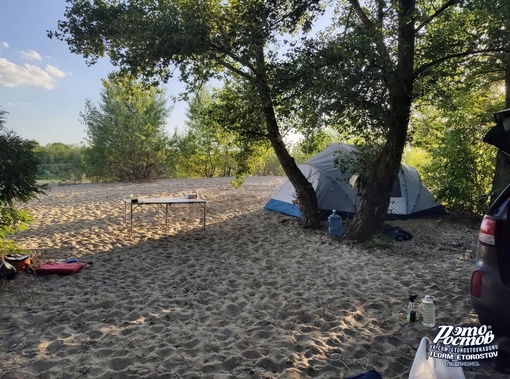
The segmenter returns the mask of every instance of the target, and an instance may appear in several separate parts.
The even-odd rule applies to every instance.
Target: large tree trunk
[[[272,99],[271,91],[267,79],[265,67],[265,61],[262,46],[257,51],[257,65],[258,69],[257,76],[257,88],[262,101],[268,136],[277,157],[283,169],[289,180],[293,185],[296,191],[298,203],[300,207],[304,227],[316,228],[320,228],[320,222],[317,199],[315,191],[312,185],[306,178],[298,167],[293,157],[289,154],[279,130]]]
[[[273,106],[271,104],[270,99],[266,99],[264,106],[264,111],[269,139],[280,163],[289,180],[293,185],[296,191],[298,203],[301,211],[303,223],[305,227],[320,228],[320,221],[316,193],[311,183],[306,178],[298,167],[294,160],[289,153],[280,134]]]
[[[504,153],[498,151],[496,160],[496,164],[495,173],[493,178],[491,196],[491,202],[493,202],[505,188],[510,182],[510,157]],[[505,72],[505,106],[507,109],[510,108],[510,54],[507,58],[507,62]]]
[[[361,198],[359,207],[347,234],[348,239],[364,241],[379,229],[380,229],[386,217],[389,205],[393,183],[397,176],[401,163],[402,154],[405,144],[407,131],[408,119],[405,118],[405,114],[409,115],[409,106],[401,99],[402,102],[393,111],[394,115],[385,144],[378,155],[376,159],[362,176],[360,183]],[[401,109],[400,113],[397,109]]]
[[[415,0],[400,0],[399,23],[398,61],[396,69],[391,71],[387,66],[388,80],[388,86],[391,99],[391,112],[388,122],[388,130],[385,143],[374,162],[370,166],[366,172],[362,173],[360,184],[361,196],[360,206],[347,234],[347,238],[355,240],[364,240],[377,231],[382,225],[386,217],[391,195],[393,183],[397,176],[401,164],[401,160],[406,141],[412,98],[414,79],[414,58],[415,32],[413,19],[415,12]]]
[[[311,183],[306,178],[298,167],[294,160],[290,155],[287,150],[279,132],[274,114],[270,109],[265,110],[268,131],[270,140],[277,157],[281,165],[289,180],[293,185],[296,191],[298,203],[301,211],[303,224],[305,227],[320,228],[320,221],[316,193]]]

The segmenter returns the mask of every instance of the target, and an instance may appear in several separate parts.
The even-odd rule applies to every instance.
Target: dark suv
[[[470,292],[472,306],[478,315],[481,324],[491,325],[495,328],[506,333],[510,333],[510,184],[499,196],[490,207],[482,221],[479,234],[477,256],[475,269],[472,274]],[[510,155],[510,109],[495,113],[496,125],[485,136],[484,141],[495,146],[505,153]]]

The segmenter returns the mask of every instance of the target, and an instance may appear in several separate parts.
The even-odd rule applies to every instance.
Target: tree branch
[[[236,67],[230,63],[224,60],[218,59],[216,59],[217,61],[220,65],[236,74],[249,81],[250,82],[252,82],[256,79],[245,72]]]
[[[385,40],[380,30],[376,30],[376,25],[369,19],[367,15],[363,10],[360,5],[359,0],[349,0],[356,14],[360,19],[363,25],[364,25],[369,29],[375,32],[374,40],[376,44],[378,52],[381,57],[380,63],[385,73],[386,78],[393,70],[391,57],[387,47],[385,44]],[[380,13],[379,16],[383,16]]]
[[[415,32],[418,33],[423,28],[427,25],[429,24],[442,13],[447,9],[452,6],[458,3],[460,1],[458,0],[448,0],[448,1],[426,20],[422,23],[416,27]]]
[[[377,3],[377,11],[378,17],[377,19],[380,25],[383,25],[384,17],[384,9],[385,1],[381,0],[378,0]]]
[[[492,53],[501,52],[501,49],[484,49],[480,50],[468,50],[463,52],[447,55],[434,61],[425,64],[415,70],[414,77],[417,78],[421,75],[426,71],[432,67],[440,64],[444,62],[452,59],[466,57],[472,55],[479,55],[488,53]]]
[[[360,19],[363,24],[368,27],[374,27],[373,23],[362,9],[358,0],[349,0],[353,8],[357,15]]]

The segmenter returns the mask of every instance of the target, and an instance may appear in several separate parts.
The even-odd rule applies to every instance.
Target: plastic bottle
[[[341,240],[342,236],[342,220],[341,216],[336,213],[336,210],[333,210],[331,215],[328,218],[328,233],[331,238],[337,240]]]
[[[409,301],[407,317],[407,322],[411,323],[416,321],[416,312],[414,308],[414,302],[416,299],[418,295],[410,295],[409,297]]]
[[[434,302],[435,298],[433,296],[427,295],[426,295],[422,301],[421,305],[422,319],[422,324],[427,327],[431,328],[435,326],[435,307]]]

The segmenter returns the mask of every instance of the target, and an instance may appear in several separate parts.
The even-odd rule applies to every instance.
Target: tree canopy
[[[169,111],[166,107],[166,100],[162,91],[156,87],[152,87],[137,81],[131,76],[112,77],[103,81],[104,88],[101,94],[101,100],[97,106],[87,100],[84,112],[81,113],[82,121],[86,125],[89,146],[85,151],[85,160],[88,176],[93,179],[127,181],[146,181],[156,179],[160,174],[167,156],[167,137],[165,133],[166,118]]]

